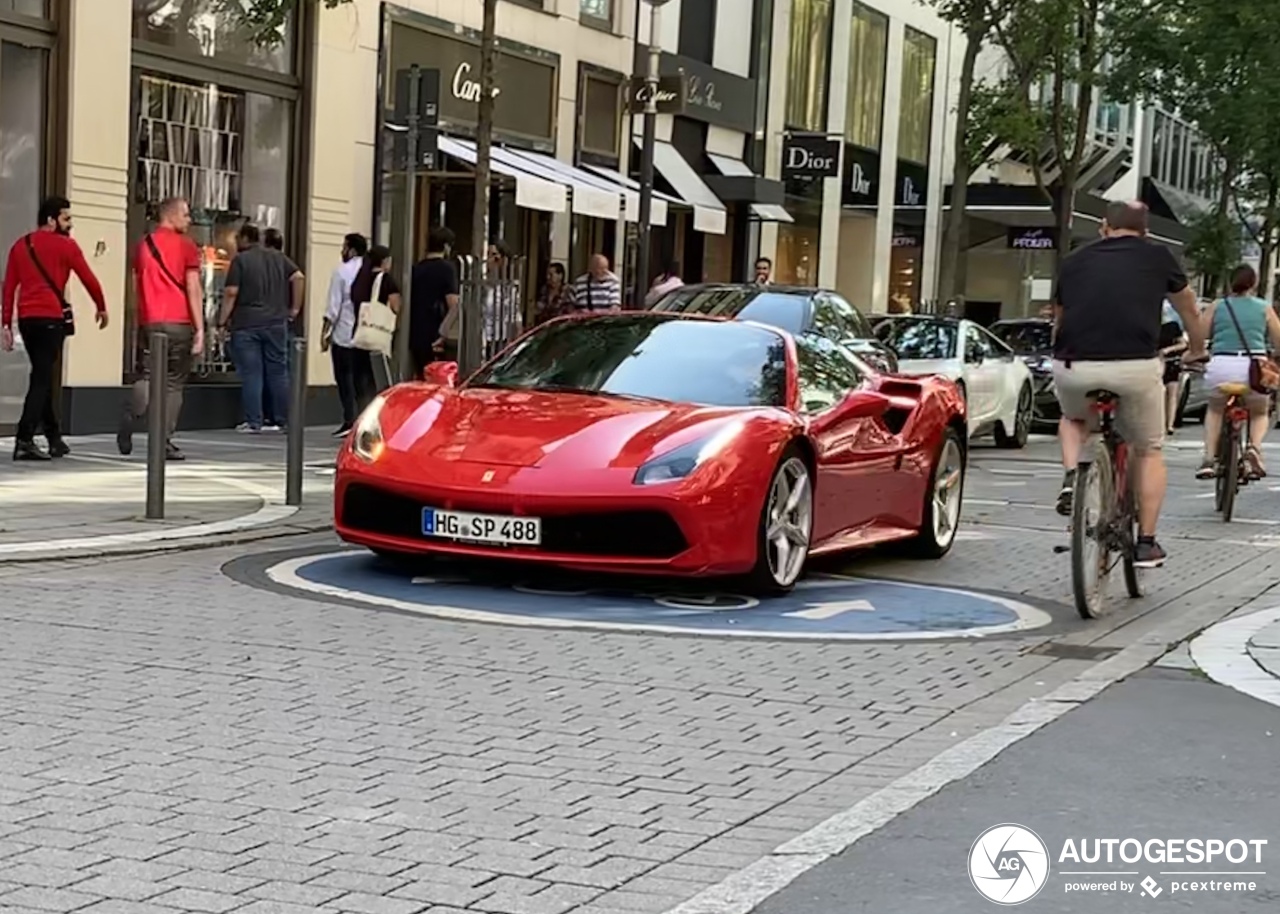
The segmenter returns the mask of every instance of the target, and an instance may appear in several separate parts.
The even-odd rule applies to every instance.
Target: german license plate
[[[541,519],[534,518],[449,511],[424,507],[422,517],[422,529],[425,536],[472,542],[509,546],[541,544]]]

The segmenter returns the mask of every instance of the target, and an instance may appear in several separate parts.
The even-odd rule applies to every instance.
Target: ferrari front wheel
[[[776,594],[790,591],[801,576],[809,553],[813,520],[813,490],[811,474],[807,464],[795,450],[787,451],[772,477],[759,524],[757,561],[750,577],[752,590]]]
[[[955,540],[959,525],[965,473],[965,453],[956,429],[947,428],[925,489],[920,532],[912,544],[919,555],[929,558],[941,558],[949,552]]]

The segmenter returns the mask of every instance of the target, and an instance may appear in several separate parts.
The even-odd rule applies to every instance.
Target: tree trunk
[[[477,106],[475,184],[475,205],[473,215],[472,255],[477,261],[476,279],[488,279],[487,252],[490,232],[489,217],[491,194],[491,159],[493,127],[496,50],[496,12],[498,0],[484,0],[480,55],[480,97]],[[477,369],[483,360],[483,333],[484,283],[480,283],[482,293],[465,296],[461,338],[459,347],[460,373],[465,377]]]
[[[1260,241],[1261,251],[1259,273],[1260,294],[1268,301],[1273,301],[1275,296],[1274,279],[1275,236],[1280,206],[1280,180],[1275,176],[1269,176],[1267,180],[1268,191],[1267,206]]]
[[[947,214],[940,253],[938,297],[940,303],[945,304],[963,293],[962,276],[962,261],[965,257],[967,190],[973,167],[969,154],[969,119],[977,61],[987,29],[985,19],[981,26],[973,26],[966,33],[966,48],[962,63],[956,107],[955,150],[955,161],[952,179],[951,207]]]
[[[1068,167],[1061,174],[1061,185],[1055,197],[1055,209],[1057,240],[1054,256],[1054,278],[1060,275],[1062,263],[1071,251],[1073,219],[1077,191],[1076,186],[1078,178],[1074,168]]]

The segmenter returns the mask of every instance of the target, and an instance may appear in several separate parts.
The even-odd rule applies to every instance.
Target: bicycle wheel
[[[1106,611],[1106,593],[1110,564],[1110,550],[1106,531],[1108,518],[1114,507],[1113,469],[1105,449],[1100,449],[1095,460],[1080,462],[1077,469],[1073,507],[1071,550],[1073,590],[1076,607],[1082,618],[1089,620],[1101,618]]]
[[[1227,421],[1222,436],[1219,457],[1221,468],[1219,479],[1219,509],[1225,522],[1229,523],[1232,519],[1236,495],[1239,487],[1240,457],[1238,443],[1239,432],[1234,423]]]
[[[1116,526],[1117,533],[1122,537],[1123,549],[1123,567],[1125,584],[1129,597],[1135,599],[1143,597],[1145,592],[1140,568],[1135,565],[1135,554],[1139,533],[1136,498],[1132,488],[1132,472],[1126,487],[1125,494],[1121,500],[1120,518]]]

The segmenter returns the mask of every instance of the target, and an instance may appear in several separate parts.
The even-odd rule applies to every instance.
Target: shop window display
[[[189,83],[148,75],[139,78],[136,115],[135,199],[147,224],[134,227],[135,238],[153,224],[159,202],[170,197],[184,197],[190,202],[192,214],[191,236],[202,251],[205,320],[212,327],[220,307],[225,276],[235,252],[235,232],[247,221],[262,227],[285,228],[289,181],[291,103],[279,98],[231,91],[209,83]],[[224,343],[208,333],[206,352],[196,368],[202,374],[224,374],[233,370]]]

